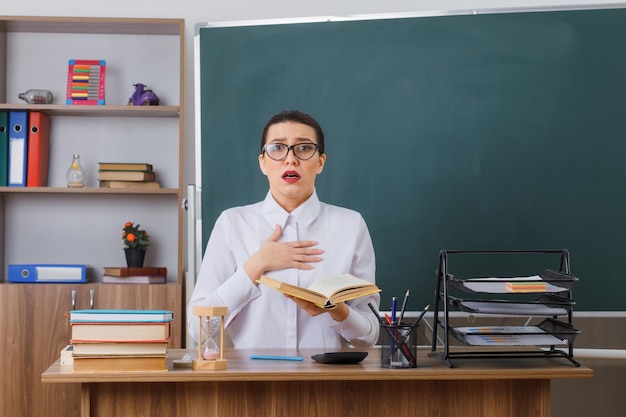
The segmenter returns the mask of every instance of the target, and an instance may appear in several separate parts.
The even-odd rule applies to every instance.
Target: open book
[[[300,287],[277,280],[264,275],[256,282],[258,282],[283,293],[305,300],[309,301],[322,308],[329,309],[334,308],[337,303],[355,299],[364,296],[376,293],[381,291],[376,285],[368,281],[356,277],[350,274],[344,274],[342,275],[329,277],[320,279],[306,288]]]

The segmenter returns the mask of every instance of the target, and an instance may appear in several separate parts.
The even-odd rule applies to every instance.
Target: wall
[[[307,2],[296,2],[288,0],[251,1],[180,0],[169,2],[156,2],[144,0],[110,0],[106,2],[82,2],[71,0],[1,0],[0,15],[128,17],[184,18],[186,22],[186,113],[186,159],[188,163],[185,182],[194,184],[194,109],[193,40],[195,24],[203,22],[318,16],[343,16],[348,15],[417,12],[430,12],[440,14],[456,10],[516,8],[539,8],[610,4],[621,4],[622,2],[606,0],[568,1],[549,0],[545,1],[521,0],[383,0],[319,0]],[[624,386],[623,381],[601,374],[604,369],[613,369],[612,364],[600,365],[588,363],[597,370],[595,379],[587,381],[574,381],[566,387],[562,384],[555,386],[555,396],[553,403],[553,416],[597,415],[614,415],[615,407],[624,405],[623,395],[614,395],[610,399],[611,387]],[[593,384],[595,390],[605,393],[604,398],[598,395],[598,399],[604,402],[603,407],[588,412],[580,401],[573,401],[579,396],[570,394],[589,392],[589,384]],[[581,343],[580,347],[618,348],[623,346],[614,346],[603,340],[597,344]],[[4,225],[0,223],[0,233],[4,233]],[[611,335],[611,330],[607,329],[605,335]],[[595,328],[595,324],[587,328]]]
[[[609,0],[589,0],[585,1],[555,0],[426,0],[419,1],[411,0],[320,0],[309,2],[295,2],[287,0],[272,0],[259,2],[252,0],[214,1],[180,0],[171,2],[159,3],[142,0],[129,1],[125,0],[110,0],[106,2],[82,2],[74,0],[59,0],[52,2],[45,0],[2,0],[0,15],[114,17],[183,18],[186,22],[186,57],[185,70],[186,74],[185,97],[186,114],[185,127],[185,151],[187,166],[184,180],[188,184],[195,184],[194,126],[194,85],[193,44],[196,24],[210,22],[262,19],[280,19],[317,16],[354,16],[352,15],[421,12],[438,15],[457,10],[483,9],[524,8],[536,9],[608,4],[620,4],[621,2]]]
[[[214,1],[181,0],[170,2],[155,2],[144,0],[110,0],[106,2],[83,2],[72,0],[59,0],[52,2],[45,0],[2,0],[0,15],[124,17],[183,18],[186,20],[186,85],[185,89],[186,101],[186,159],[188,166],[186,173],[186,183],[195,183],[194,129],[193,40],[196,23],[206,22],[322,16],[342,16],[368,14],[423,12],[440,14],[455,10],[482,9],[568,7],[574,5],[620,4],[622,2],[607,0],[589,0],[585,1],[551,0],[542,1],[534,0],[425,0],[421,1],[409,0],[320,0],[308,2],[296,2],[287,0],[249,1],[234,0],[228,1]]]

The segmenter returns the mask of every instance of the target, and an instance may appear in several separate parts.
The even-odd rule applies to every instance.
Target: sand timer
[[[198,358],[192,361],[192,369],[199,370],[222,370],[227,368],[227,361],[223,358],[224,350],[224,324],[228,309],[224,306],[217,307],[205,306],[195,306],[193,309],[193,314],[198,317]],[[219,347],[216,341],[219,336]]]
[[[220,348],[215,340],[219,341],[220,333],[221,319],[218,317],[202,317],[202,322],[203,332],[200,338],[202,345],[202,358],[206,360],[213,360],[219,358],[220,354]]]

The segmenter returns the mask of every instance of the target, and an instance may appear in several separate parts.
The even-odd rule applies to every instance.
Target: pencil
[[[368,306],[376,317],[381,325],[384,325],[384,321],[382,317],[381,317],[379,313],[376,309],[372,304],[371,302],[367,304],[369,305]]]
[[[429,309],[429,305],[427,305],[420,314],[417,318],[413,323],[411,327],[413,327],[417,326],[419,322],[423,317],[428,310]]]
[[[408,289],[405,294],[399,318],[398,323],[400,326],[402,323],[403,317],[405,312],[406,306],[410,293],[410,292]]]

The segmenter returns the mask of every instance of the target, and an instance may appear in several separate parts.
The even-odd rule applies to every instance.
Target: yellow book
[[[128,371],[167,371],[166,355],[143,356],[139,355],[129,355],[125,356],[92,356],[94,357],[82,356],[73,358],[73,372],[105,372],[109,371],[113,372]]]
[[[122,181],[100,180],[100,188],[160,188],[160,183],[156,181]]]
[[[86,356],[92,357],[97,356],[105,356],[109,357],[130,355],[157,356],[167,355],[167,342],[97,342],[75,343],[71,344],[73,345],[73,357]]]
[[[109,180],[110,181],[155,181],[155,173],[148,171],[100,171],[98,175],[98,180],[101,181]]]
[[[120,170],[125,171],[152,171],[154,167],[150,164],[146,163],[136,163],[114,162],[98,162],[99,170],[104,171],[116,171]]]
[[[257,282],[288,295],[305,300],[309,301],[322,308],[331,309],[335,307],[337,303],[355,299],[364,296],[376,293],[381,291],[375,284],[349,274],[345,274],[337,276],[323,278],[315,282],[306,288],[301,287],[283,282],[264,275],[260,278]]]
[[[169,340],[170,336],[170,322],[71,322],[71,343],[92,342],[165,342]]]

